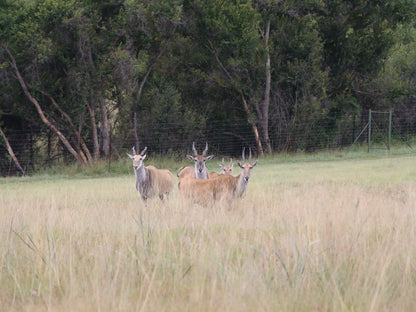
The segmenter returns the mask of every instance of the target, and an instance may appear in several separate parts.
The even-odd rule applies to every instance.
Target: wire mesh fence
[[[394,112],[389,122],[389,112],[372,112],[371,127],[371,136],[367,126],[369,121],[368,112],[346,115],[341,118],[336,118],[325,115],[311,117],[300,122],[290,121],[284,124],[275,123],[271,119],[269,131],[271,145],[275,153],[290,152],[310,152],[328,150],[350,149],[355,141],[355,148],[367,147],[370,139],[371,148],[387,149],[387,144],[393,146],[408,146],[408,152],[413,152],[413,146],[416,146],[416,127],[411,118],[405,118],[406,114]],[[155,155],[166,155],[180,160],[192,152],[192,141],[196,144],[198,151],[202,151],[206,141],[209,145],[209,154],[214,154],[218,156],[239,157],[243,147],[250,147],[254,155],[258,155],[258,147],[251,124],[244,120],[234,120],[232,121],[207,121],[203,123],[193,124],[189,122],[163,123],[157,123],[139,126],[137,130],[140,146],[135,147],[139,149],[148,146],[148,153]],[[30,128],[23,130],[8,132],[7,137],[16,155],[27,173],[58,164],[74,162],[73,157],[67,151],[57,136],[47,129],[37,129]],[[137,143],[132,133],[119,133],[116,128],[112,133],[110,154],[108,161],[117,161],[120,157],[124,157]],[[4,142],[0,138],[0,175],[13,175],[18,173],[13,161],[7,151]],[[92,150],[92,142],[87,142],[88,147]],[[388,144],[389,134],[391,142]]]

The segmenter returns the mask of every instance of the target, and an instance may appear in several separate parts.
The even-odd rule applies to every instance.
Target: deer
[[[257,160],[252,164],[252,156],[251,147],[249,150],[249,159],[247,163],[245,160],[245,148],[243,148],[242,157],[242,163],[238,162],[238,166],[242,169],[241,173],[237,176],[227,175],[220,175],[218,179],[222,180],[224,193],[225,195],[230,196],[234,198],[241,198],[245,196],[246,191],[249,180],[251,176],[251,171],[257,164]]]
[[[229,165],[225,165],[224,158],[222,158],[222,163],[220,163],[218,164],[221,169],[221,172],[219,173],[215,172],[211,172],[209,175],[209,178],[214,178],[220,175],[225,174],[231,174],[233,167],[232,159],[230,159],[230,163]]]
[[[189,167],[179,168],[177,175],[180,180],[186,177],[190,177],[198,179],[209,179],[209,174],[205,163],[214,157],[214,155],[207,156],[208,149],[208,145],[207,141],[204,151],[199,155],[195,147],[195,143],[193,141],[192,149],[195,156],[186,155],[187,158],[195,162],[195,168]]]
[[[162,201],[166,195],[167,199],[174,187],[175,180],[174,176],[169,170],[165,169],[158,169],[151,165],[144,167],[144,161],[147,155],[146,153],[147,147],[142,150],[140,154],[136,154],[135,147],[132,147],[133,155],[127,154],[133,161],[133,167],[136,179],[136,184],[135,182],[136,189],[139,193],[144,203],[146,204],[148,198],[158,196]]]
[[[179,189],[182,199],[201,204],[205,206],[213,203],[217,201],[224,202],[231,204],[233,199],[241,198],[245,196],[247,187],[251,174],[252,169],[257,165],[257,160],[252,164],[252,158],[251,149],[250,149],[248,162],[245,162],[245,147],[242,153],[242,163],[238,162],[239,167],[242,169],[241,173],[237,176],[233,176],[229,174],[223,174],[216,177],[205,180],[200,180],[188,177],[187,177],[179,181]]]

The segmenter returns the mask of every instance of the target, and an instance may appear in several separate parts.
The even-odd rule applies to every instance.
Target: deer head
[[[146,157],[146,155],[147,147],[144,148],[140,154],[136,154],[135,147],[132,148],[133,155],[127,154],[133,161],[133,168],[137,171],[142,165],[143,167],[143,162]]]
[[[252,162],[252,158],[251,147],[249,150],[249,158],[248,162],[245,162],[245,148],[243,148],[242,155],[242,160],[243,164],[240,163],[240,161],[238,161],[238,164],[241,169],[242,169],[242,173],[241,173],[243,181],[246,183],[249,181],[251,174],[251,170],[256,166],[257,162],[256,160],[253,164]]]
[[[230,159],[230,163],[229,165],[225,165],[224,160],[224,158],[222,158],[222,163],[217,165],[219,165],[219,166],[222,170],[221,174],[231,174],[233,167],[232,159]]]
[[[208,174],[207,169],[205,163],[214,157],[214,155],[207,156],[208,148],[208,144],[207,142],[204,151],[199,155],[195,147],[195,143],[193,142],[192,148],[194,155],[195,156],[187,155],[186,156],[187,158],[195,162],[195,170],[196,178],[199,179],[206,179],[208,178]]]

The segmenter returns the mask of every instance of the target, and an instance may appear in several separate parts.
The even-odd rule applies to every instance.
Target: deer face
[[[208,161],[214,157],[214,155],[207,156],[207,157],[200,155],[198,155],[194,157],[190,155],[187,155],[187,158],[195,162],[195,167],[197,172],[201,173],[205,171],[206,169],[206,161]]]
[[[233,165],[232,160],[231,158],[230,163],[229,165],[225,165],[224,161],[224,157],[221,164],[218,164],[219,166],[222,170],[221,174],[230,174],[232,173]]]
[[[251,170],[256,166],[257,162],[257,161],[252,164],[248,163],[240,164],[242,163],[238,162],[239,167],[242,169],[241,176],[242,174],[242,178],[245,183],[248,183],[249,180],[251,175]]]
[[[206,156],[208,150],[208,146],[207,142],[206,145],[205,149],[201,155],[199,155],[195,147],[194,141],[192,147],[194,154],[194,156],[188,155],[186,157],[191,160],[194,161],[195,165],[195,171],[197,175],[201,175],[205,173],[206,173],[206,161],[208,161],[214,157],[214,155]]]
[[[140,154],[136,154],[135,149],[133,146],[133,155],[127,154],[133,161],[133,167],[135,171],[139,170],[139,168],[143,166],[143,162],[146,157],[146,154],[147,148],[146,146]]]
[[[133,163],[133,167],[136,171],[137,170],[142,166],[143,166],[143,162],[146,157],[146,155],[143,156],[139,155],[135,155],[132,157]]]
[[[242,164],[239,161],[238,164],[239,166],[242,170],[241,176],[244,183],[248,183],[249,180],[251,175],[251,170],[256,166],[257,162],[256,160],[253,164],[252,161],[252,155],[251,150],[250,148],[249,155],[249,161]],[[242,156],[242,160],[244,163],[245,159],[245,148],[243,148]]]

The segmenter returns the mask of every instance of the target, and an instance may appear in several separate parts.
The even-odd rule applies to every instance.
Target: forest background
[[[416,136],[416,2],[412,0],[358,0],[354,1],[326,0],[270,0],[236,1],[223,0],[93,1],[57,0],[0,0],[0,175],[25,173],[60,162],[76,162],[85,168],[99,161],[125,157],[125,152],[135,145],[137,150],[147,146],[153,154],[184,156],[191,148],[193,140],[201,148],[208,141],[212,153],[219,155],[240,155],[242,146],[248,146],[258,155],[282,152],[310,151],[350,145],[368,121],[368,110],[393,111],[394,134],[401,139]]]

